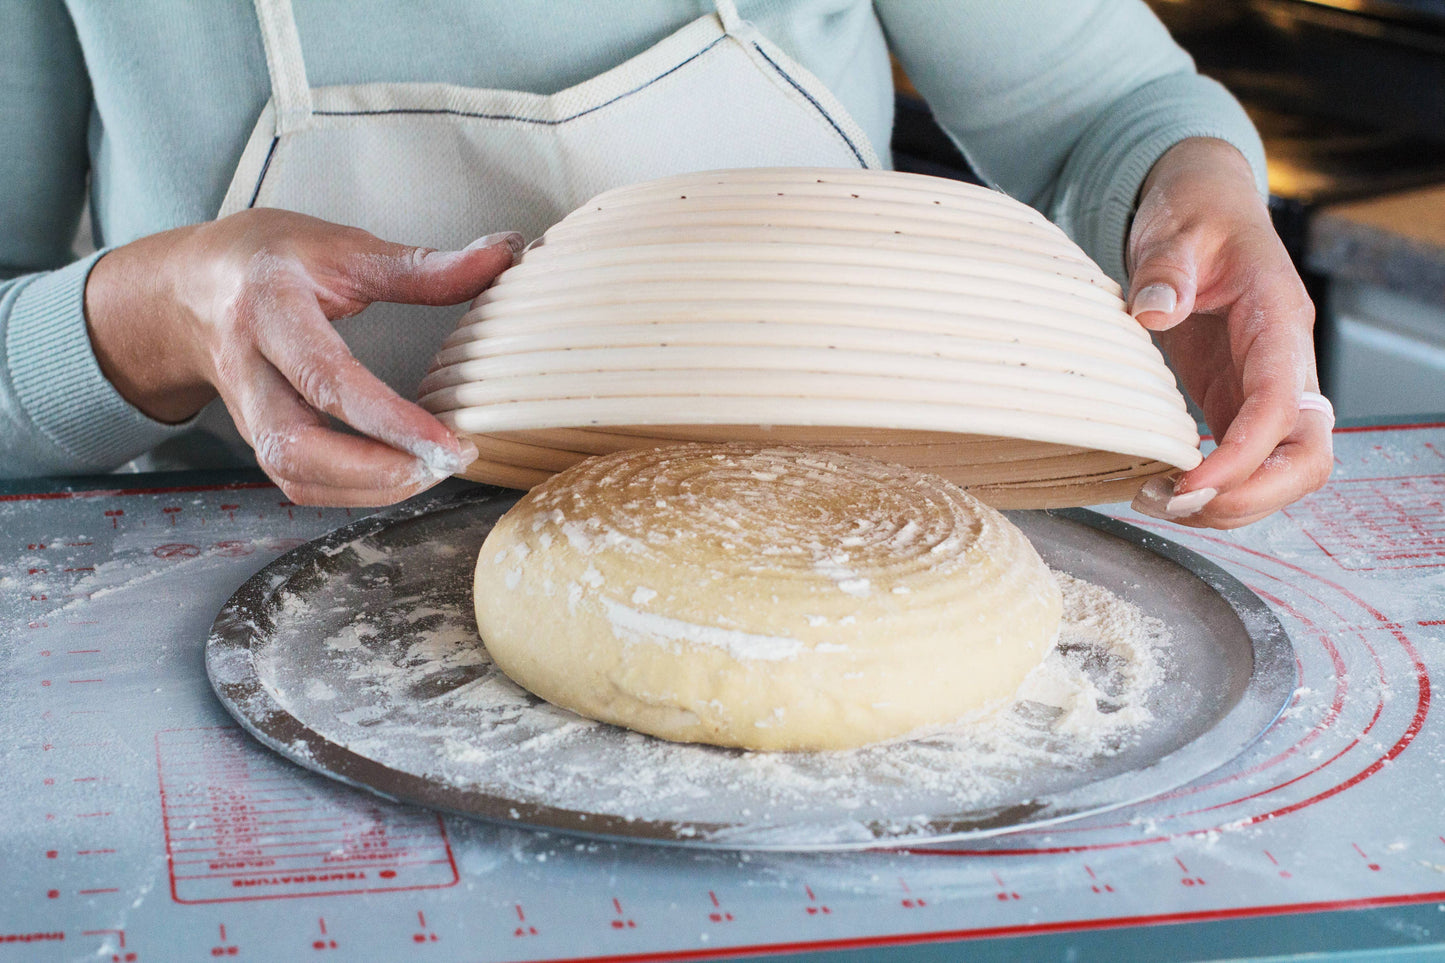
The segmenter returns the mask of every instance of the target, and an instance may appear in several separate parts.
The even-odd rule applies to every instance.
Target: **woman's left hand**
[[[1302,395],[1319,390],[1313,345],[1314,308],[1273,226],[1244,156],[1223,140],[1196,138],[1179,143],[1158,160],[1143,185],[1125,256],[1130,269],[1129,310],[1144,327],[1159,333],[1159,340],[1188,393],[1202,410],[1219,446],[1197,467],[1179,476],[1172,486],[1146,485],[1134,503],[1135,510],[1194,527],[1233,528],[1258,520],[1323,486],[1332,469],[1332,416],[1317,410],[1301,410]]]

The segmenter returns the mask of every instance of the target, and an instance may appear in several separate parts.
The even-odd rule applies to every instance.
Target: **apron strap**
[[[262,35],[276,118],[276,137],[308,125],[312,112],[311,94],[295,20],[290,0],[253,0]]]
[[[734,0],[714,0],[715,9],[725,31],[730,34],[735,33],[740,25],[744,22],[737,10]]]

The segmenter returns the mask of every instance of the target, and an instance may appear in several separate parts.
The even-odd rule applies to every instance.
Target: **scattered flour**
[[[1128,755],[1155,718],[1151,700],[1167,674],[1169,634],[1165,626],[1104,589],[1056,572],[1065,599],[1065,620],[1056,649],[1022,684],[1014,701],[911,738],[845,752],[761,753],[667,742],[582,718],[534,698],[497,671],[477,638],[470,600],[470,563],[486,529],[458,533],[456,521],[442,519],[436,539],[476,541],[438,557],[436,543],[420,536],[378,558],[369,551],[335,554],[301,594],[284,589],[274,603],[269,642],[252,657],[262,683],[289,712],[329,740],[391,768],[520,805],[539,805],[625,819],[683,823],[687,832],[738,845],[834,845],[929,834],[954,816],[980,820],[1045,806],[1049,796],[1140,765]],[[799,641],[718,629],[708,643],[744,649],[757,658],[787,658]],[[672,629],[637,608],[615,605],[614,620],[628,630],[665,634]]]

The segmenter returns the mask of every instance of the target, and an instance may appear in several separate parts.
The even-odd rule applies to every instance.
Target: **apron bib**
[[[426,83],[393,83],[310,88],[290,0],[255,0],[272,90],[239,162],[218,216],[255,206],[286,209],[367,230],[385,240],[452,250],[493,231],[518,230],[531,240],[595,194],[609,188],[680,173],[722,168],[776,166],[882,167],[865,134],[822,83],[738,16],[732,0],[716,0],[716,13],[695,20],[649,49],[601,75],[551,95]],[[435,352],[467,306],[441,308],[377,303],[337,327],[358,359],[404,397],[412,398]],[[202,412],[197,424],[251,458],[219,400]]]

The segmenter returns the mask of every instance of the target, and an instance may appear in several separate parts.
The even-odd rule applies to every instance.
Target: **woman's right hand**
[[[149,416],[168,423],[186,420],[219,394],[262,468],[297,504],[352,506],[391,504],[425,489],[470,464],[477,452],[420,407],[396,394],[353,357],[331,322],[354,315],[374,301],[432,305],[456,304],[475,298],[509,263],[523,240],[517,233],[490,235],[460,251],[441,252],[382,241],[365,231],[282,210],[252,209],[211,222],[151,235],[109,252],[96,263],[86,284],[85,307],[92,343],[103,373],[126,399]],[[334,416],[360,434],[333,429],[326,415]]]

